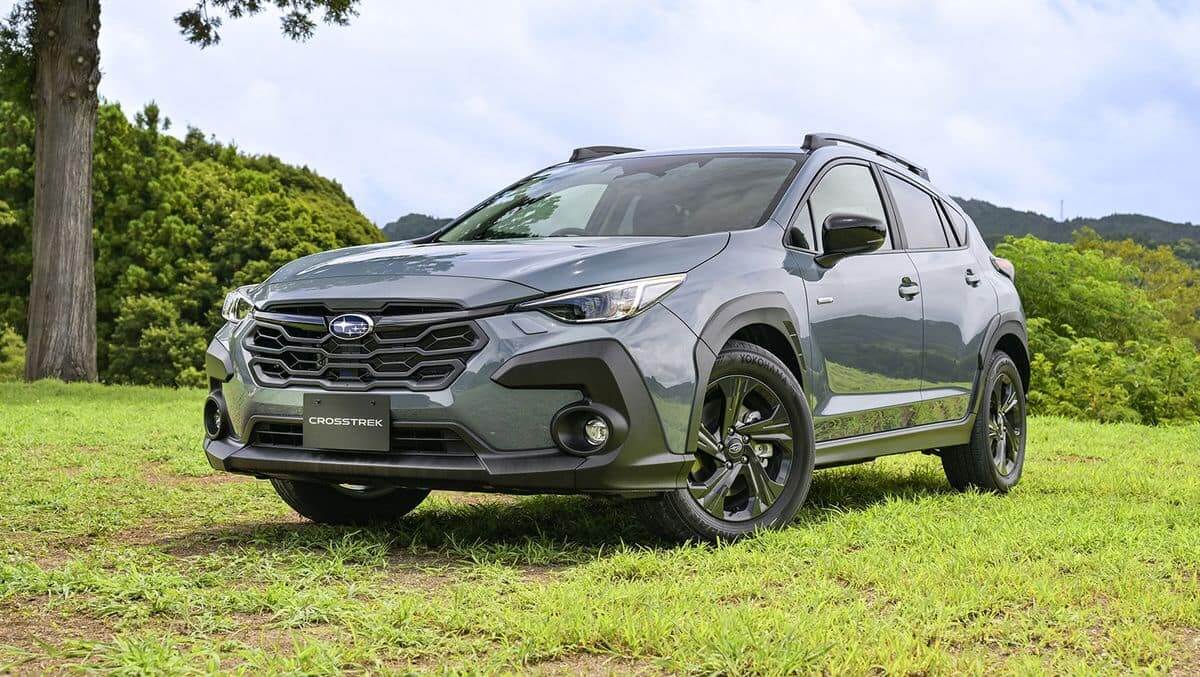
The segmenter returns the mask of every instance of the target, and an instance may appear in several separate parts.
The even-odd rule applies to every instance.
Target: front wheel
[[[650,517],[673,538],[732,541],[761,530],[782,528],[792,520],[809,491],[814,465],[814,453],[811,414],[796,378],[773,354],[753,344],[732,340],[718,357],[706,389],[693,465],[687,479],[687,486],[643,503]]]
[[[961,492],[972,486],[987,492],[1006,493],[1017,484],[1023,471],[1026,440],[1026,403],[1024,387],[1016,364],[1006,353],[997,351],[990,359],[985,372],[983,397],[968,444],[943,450],[941,455],[943,467],[949,483]]]
[[[351,525],[394,522],[417,507],[430,492],[426,490],[396,488],[392,487],[372,487],[348,484],[329,484],[279,479],[272,479],[271,484],[279,496],[300,515],[320,524]]]

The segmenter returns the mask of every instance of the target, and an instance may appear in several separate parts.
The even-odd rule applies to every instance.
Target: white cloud
[[[444,3],[416,4],[363,0],[361,14],[349,28],[322,27],[310,44],[294,45],[281,38],[274,16],[227,23],[219,46],[202,52],[182,41],[170,17],[189,2],[105,3],[102,21],[103,94],[131,110],[154,98],[177,124],[190,123],[253,152],[270,152],[340,180],[368,216],[381,223],[411,210],[452,215],[522,174],[565,157],[573,146],[607,142],[652,147],[798,143],[807,130],[838,130],[880,142],[929,166],[935,181],[952,192],[1050,212],[1065,198],[1069,213],[1146,212],[1167,218],[1200,221],[1200,205],[1191,158],[1200,147],[1200,8],[1169,9],[1146,1],[1107,7],[1083,2],[776,2]]]

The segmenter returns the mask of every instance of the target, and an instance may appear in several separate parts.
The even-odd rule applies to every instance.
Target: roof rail
[[[639,152],[643,149],[617,146],[589,146],[574,149],[568,161],[569,162],[578,162],[613,155],[635,152]]]
[[[903,165],[909,170],[924,179],[929,181],[929,175],[926,169],[900,156],[873,144],[843,135],[827,133],[812,133],[805,136],[803,148],[810,151],[823,147],[843,143],[859,147],[873,152],[878,155]]]

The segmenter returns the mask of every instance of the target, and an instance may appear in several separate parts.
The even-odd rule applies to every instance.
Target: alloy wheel
[[[710,515],[722,520],[739,522],[754,519],[770,508],[782,494],[792,467],[795,454],[792,419],[778,394],[763,382],[749,376],[731,375],[722,377],[710,384],[706,393],[693,469],[688,478],[688,489],[695,502]]]
[[[1024,406],[1010,374],[1000,372],[995,380],[990,395],[987,426],[988,444],[994,466],[1001,476],[1008,476],[1016,466],[1022,446],[1023,427],[1025,415]]]

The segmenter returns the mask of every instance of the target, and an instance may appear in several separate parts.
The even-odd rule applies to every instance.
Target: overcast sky
[[[806,131],[838,131],[874,141],[927,165],[934,181],[952,193],[1053,214],[1065,199],[1067,216],[1139,211],[1178,221],[1200,221],[1200,3],[992,2],[600,2],[409,2],[362,0],[360,14],[348,28],[322,26],[310,43],[292,44],[280,36],[276,14],[225,24],[222,45],[202,51],[179,37],[171,17],[192,1],[103,0],[101,40],[102,96],[120,102],[128,114],[153,99],[178,128],[194,125],[249,152],[273,154],[339,180],[362,211],[380,225],[412,210],[450,217],[522,174],[565,158],[573,146],[609,143],[654,148],[700,145],[799,144]]]

